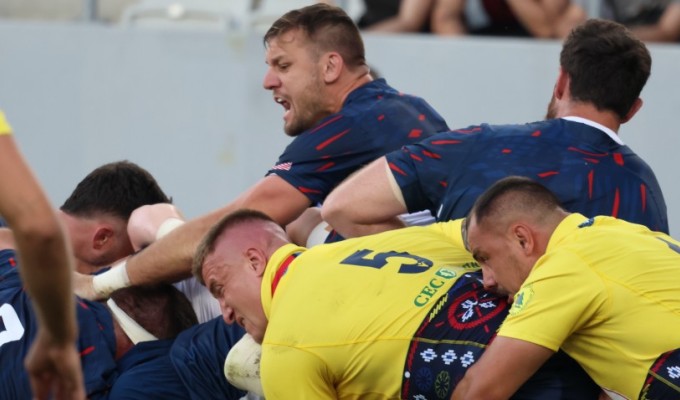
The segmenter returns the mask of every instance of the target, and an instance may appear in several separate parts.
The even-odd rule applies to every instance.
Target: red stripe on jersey
[[[476,128],[468,129],[461,129],[453,131],[454,132],[459,133],[468,134],[476,132],[481,131],[481,127],[474,127]]]
[[[604,157],[608,155],[608,153],[596,153],[588,152],[584,150],[573,147],[569,147],[568,150],[570,151],[574,151],[583,154],[595,157]]]
[[[434,140],[436,141],[432,141],[431,144],[436,145],[441,145],[458,144],[462,142],[459,140]]]
[[[394,171],[404,176],[407,176],[407,174],[402,170],[392,163],[388,163],[389,168]]]
[[[539,177],[544,178],[555,175],[559,174],[559,172],[555,171],[546,171],[548,172],[539,173],[538,175]]]
[[[539,130],[534,131],[531,135],[533,137],[537,137],[541,135],[541,131]]]
[[[600,161],[596,159],[590,158],[584,158],[584,160],[591,163],[598,164]]]
[[[620,200],[620,195],[618,187],[615,192],[614,205],[613,203],[612,215],[613,217],[617,217],[618,216]]]
[[[316,146],[316,150],[319,151],[337,140],[346,134],[351,130],[349,129],[346,130],[337,134],[318,145]]]
[[[329,162],[317,169],[316,168],[316,172],[319,172],[324,171],[335,165],[335,163],[333,162]]]
[[[502,152],[504,154],[508,154],[512,152],[512,150],[510,149],[503,149]]]
[[[588,175],[588,193],[589,199],[592,199],[593,191],[594,175],[594,171],[591,170]]]
[[[646,186],[643,184],[640,185],[641,198],[642,210],[643,212],[646,211],[646,191],[647,193]]]
[[[293,260],[301,253],[297,252],[299,253],[294,253],[287,257],[284,261],[278,268],[273,278],[271,286],[271,292],[272,296],[273,296],[281,278],[284,276]]]
[[[298,190],[303,193],[313,193],[318,194],[322,193],[321,191],[308,188],[300,186],[298,186]]]
[[[380,114],[382,115],[379,115],[377,119],[379,120],[377,121],[381,121],[385,119],[385,118],[384,114]]]
[[[426,156],[435,159],[441,159],[441,156],[438,154],[434,153],[424,150],[421,152]]]
[[[409,134],[408,137],[411,138],[419,138],[421,135],[422,134],[422,130],[420,129],[412,129]]]
[[[447,182],[443,181],[441,181],[439,182],[441,186],[446,187],[448,186]]]
[[[78,303],[78,305],[82,308],[87,310],[88,308],[89,310],[89,306],[86,303],[81,300],[79,300]]]
[[[327,126],[328,125],[337,121],[343,117],[342,115],[337,115],[329,120],[311,130],[310,133],[313,133]]]
[[[615,163],[621,166],[625,165],[624,164],[624,162],[622,154],[618,153],[614,153],[613,156]]]
[[[409,154],[411,158],[417,161],[422,161],[423,159],[417,155],[412,153]]]
[[[85,356],[91,353],[95,350],[95,346],[89,346],[81,351],[80,354],[81,358],[83,356]]]
[[[418,118],[419,121],[425,121],[426,117],[424,114],[420,114]]]
[[[11,267],[16,267],[16,261],[14,257],[10,257],[8,261]]]

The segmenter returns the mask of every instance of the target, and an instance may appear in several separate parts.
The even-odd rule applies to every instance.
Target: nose
[[[268,68],[266,73],[265,74],[263,82],[263,87],[267,90],[272,90],[277,87],[280,86],[280,81],[277,76],[273,71],[272,68]]]
[[[496,289],[498,285],[496,281],[495,282],[495,277],[493,273],[491,272],[489,268],[485,267],[482,267],[483,281],[483,285],[486,290],[492,290]]]
[[[222,314],[224,322],[231,325],[235,322],[235,314],[233,309],[223,304],[221,304]]]

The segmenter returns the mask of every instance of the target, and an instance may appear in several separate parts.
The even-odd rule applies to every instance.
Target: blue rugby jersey
[[[378,79],[360,87],[349,94],[340,112],[326,117],[313,127],[298,135],[287,147],[274,167],[269,170],[267,175],[274,174],[282,178],[308,197],[312,204],[321,204],[333,188],[353,172],[372,161],[404,145],[417,142],[435,133],[448,130],[446,122],[424,99],[401,93],[389,86],[384,79]]]
[[[245,333],[242,327],[235,324],[227,325],[220,316],[207,322],[199,324],[182,332],[175,340],[170,353],[171,361],[180,378],[187,388],[191,400],[237,400],[244,396],[245,392],[232,386],[226,379],[224,373],[224,363],[228,352]]]
[[[430,210],[439,222],[466,216],[477,197],[496,181],[510,175],[525,176],[537,180],[555,193],[568,211],[581,213],[587,216],[606,215],[645,225],[653,230],[665,232],[669,231],[666,207],[661,189],[651,168],[627,146],[619,143],[600,129],[583,123],[562,118],[519,125],[481,125],[459,130],[440,133],[423,141],[387,155],[387,160],[393,175],[400,187],[409,211]]]
[[[18,264],[14,250],[1,250],[0,255],[0,366],[0,399],[31,399],[29,379],[23,365],[23,360],[28,352],[37,332],[37,321],[29,298],[23,287],[17,268]],[[78,347],[80,351],[86,392],[89,399],[107,399],[109,389],[117,375],[114,357],[116,348],[111,315],[103,304],[77,299],[77,321],[79,330]]]

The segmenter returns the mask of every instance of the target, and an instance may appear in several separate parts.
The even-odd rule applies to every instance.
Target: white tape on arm
[[[126,269],[126,261],[123,261],[114,265],[107,271],[98,275],[94,275],[92,283],[93,289],[96,295],[102,298],[109,297],[113,291],[130,286],[130,281]]]
[[[156,233],[156,240],[158,240],[186,222],[177,218],[168,218],[160,225]]]

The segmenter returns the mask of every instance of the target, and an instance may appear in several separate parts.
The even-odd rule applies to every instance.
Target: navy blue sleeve
[[[475,127],[466,130],[442,132],[432,136],[418,143],[406,146],[399,150],[385,155],[388,165],[403,195],[408,211],[413,212],[428,210],[436,217],[438,208],[443,199],[452,178],[465,173],[466,165],[465,161],[470,151],[471,142],[467,133],[460,132],[475,132]]]

